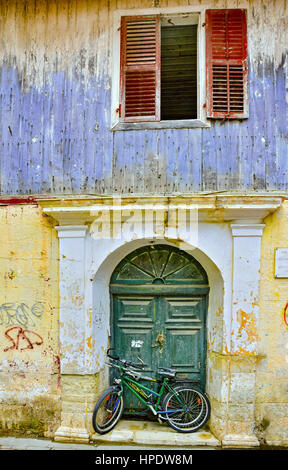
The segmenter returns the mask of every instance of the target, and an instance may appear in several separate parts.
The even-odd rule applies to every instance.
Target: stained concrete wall
[[[256,421],[259,437],[271,443],[284,442],[288,444],[288,346],[288,329],[284,321],[283,314],[284,307],[288,301],[288,279],[275,279],[275,248],[287,248],[288,218],[288,201],[285,201],[280,209],[272,215],[266,218],[266,227],[263,234],[262,243],[261,278],[260,284],[259,321],[257,329],[259,352],[263,357],[258,363],[256,375]]]
[[[52,436],[59,417],[60,407],[59,398],[61,389],[58,326],[58,241],[49,217],[45,216],[37,205],[0,206],[0,209],[0,330],[0,425],[1,433],[23,433]]]

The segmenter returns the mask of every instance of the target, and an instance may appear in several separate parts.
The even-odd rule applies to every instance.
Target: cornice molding
[[[238,223],[261,223],[268,215],[272,213],[280,207],[283,201],[283,197],[272,195],[260,195],[258,196],[227,194],[211,195],[174,196],[128,197],[98,197],[86,199],[73,198],[65,199],[53,199],[39,200],[38,203],[42,208],[44,213],[55,219],[59,225],[84,225],[93,222],[99,213],[105,211],[113,211],[117,212],[142,210],[153,211],[192,210],[197,212],[199,222],[215,222],[219,223],[223,222]]]

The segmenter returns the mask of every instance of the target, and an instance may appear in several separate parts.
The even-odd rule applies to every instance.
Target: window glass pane
[[[197,24],[181,25],[171,25],[161,27],[161,120],[192,119],[197,119]]]

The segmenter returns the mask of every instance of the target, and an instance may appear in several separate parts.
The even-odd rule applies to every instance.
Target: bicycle
[[[165,422],[176,431],[184,433],[195,432],[207,422],[210,416],[211,406],[208,398],[198,386],[180,384],[175,381],[176,370],[164,367],[159,367],[158,370],[161,379],[156,379],[152,377],[146,376],[139,372],[139,368],[143,371],[145,364],[138,356],[139,363],[135,363],[110,354],[111,349],[108,349],[107,355],[110,360],[109,366],[119,369],[121,375],[114,379],[114,384],[104,391],[97,402],[94,409],[92,417],[92,422],[94,430],[99,434],[104,434],[112,430],[121,418],[124,402],[123,398],[125,387],[131,391],[145,406],[151,410],[161,423]],[[158,382],[158,391],[153,390],[139,382],[142,381]]]

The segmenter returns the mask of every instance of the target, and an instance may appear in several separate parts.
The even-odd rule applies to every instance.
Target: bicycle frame
[[[121,396],[123,393],[123,385],[127,387],[140,401],[154,413],[154,415],[158,415],[170,413],[174,413],[177,411],[182,411],[184,408],[170,410],[168,411],[159,410],[161,399],[166,388],[169,392],[174,392],[175,390],[169,386],[167,378],[164,378],[160,388],[159,392],[155,392],[155,391],[133,379],[129,375],[124,375],[120,378],[122,387]],[[157,398],[156,403],[152,403],[149,401],[149,397],[151,394]],[[176,397],[179,403],[179,406],[186,408],[184,404],[176,394]],[[147,380],[157,382],[157,380],[152,378],[144,377],[142,380]],[[146,391],[149,395],[147,397]],[[139,378],[141,381],[141,379],[141,375]],[[142,391],[142,396],[140,395]]]
[[[175,378],[176,370],[162,367],[159,367],[159,373],[162,377],[158,379],[142,374],[139,370],[143,371],[145,365],[143,361],[138,357],[140,364],[122,359],[117,356],[109,355],[109,349],[107,355],[111,361],[106,364],[110,367],[114,367],[120,370],[120,374],[114,377],[113,384],[102,393],[95,406],[92,416],[92,422],[94,430],[100,434],[104,434],[112,430],[122,416],[124,404],[124,396],[126,388],[138,399],[140,403],[149,409],[158,419],[162,423],[164,419],[169,426],[178,432],[194,432],[202,427],[209,419],[211,407],[209,400],[197,386],[193,387],[180,384]],[[141,384],[144,380],[158,384],[157,392],[151,389],[152,385]]]

